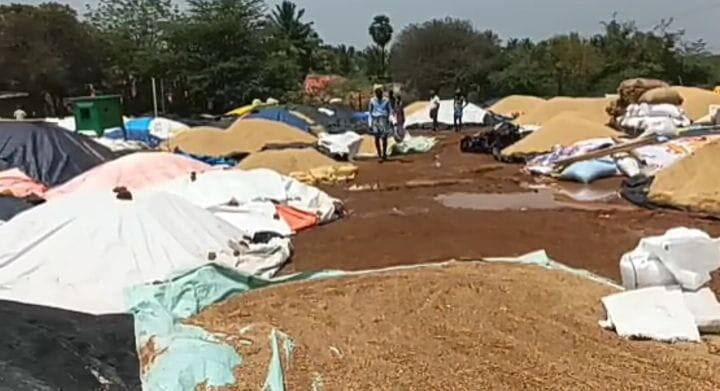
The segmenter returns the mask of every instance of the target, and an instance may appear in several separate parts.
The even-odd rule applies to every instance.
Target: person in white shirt
[[[13,115],[16,121],[24,121],[27,116],[27,114],[19,105],[15,111],[14,111]]]
[[[437,132],[439,127],[438,120],[438,114],[440,106],[440,99],[434,90],[431,91],[430,110],[430,116],[432,120],[433,125],[433,131]]]

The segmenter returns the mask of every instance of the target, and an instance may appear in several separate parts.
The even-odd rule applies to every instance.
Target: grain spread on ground
[[[532,133],[525,138],[503,150],[502,154],[506,156],[527,156],[551,151],[555,145],[567,146],[579,141],[595,138],[610,137],[615,137],[621,134],[608,127],[577,116],[576,113],[566,113],[557,116],[548,121],[538,130]]]
[[[513,95],[502,99],[489,108],[494,113],[506,116],[524,115],[532,111],[542,104],[546,102],[546,100],[535,96]]]
[[[338,162],[324,155],[312,148],[288,148],[290,149],[267,150],[251,154],[240,162],[237,168],[247,170],[261,168],[271,169],[281,174],[290,176],[305,183],[313,184],[342,182],[352,180],[357,176],[358,168],[351,164]]]
[[[695,121],[708,115],[710,105],[720,105],[720,95],[705,89],[690,87],[672,87],[672,89],[680,93],[684,100],[682,107],[686,112],[689,118]]]
[[[416,101],[406,106],[404,109],[405,116],[407,117],[419,111],[424,110],[429,110],[429,102],[427,101]]]
[[[518,124],[525,125],[541,125],[558,115],[567,112],[574,112],[579,116],[589,121],[600,124],[606,124],[610,118],[605,111],[611,99],[605,98],[577,98],[557,97],[540,104],[526,114],[517,119]]]
[[[188,321],[220,335],[243,356],[244,363],[236,368],[236,384],[221,391],[262,389],[270,358],[269,331],[274,328],[289,335],[296,345],[292,355],[284,361],[286,386],[292,390],[307,390],[320,383],[326,389],[370,390],[375,389],[529,389],[566,390],[591,389],[719,389],[720,356],[711,354],[707,345],[673,345],[622,340],[613,332],[604,330],[596,324],[603,316],[599,298],[612,292],[612,288],[566,273],[529,266],[479,264],[460,264],[455,266],[376,274],[325,281],[293,284],[252,292],[212,307]],[[252,324],[252,332],[242,334],[242,329]]]
[[[250,153],[260,151],[268,145],[314,144],[318,140],[312,135],[280,122],[260,119],[239,119],[225,131],[204,128],[200,129],[192,129],[181,133],[169,141],[170,149],[202,156],[221,157],[237,154]]]
[[[716,141],[701,148],[690,155],[658,173],[650,189],[649,197],[651,201],[658,204],[681,208],[704,213],[720,214],[720,142]]]

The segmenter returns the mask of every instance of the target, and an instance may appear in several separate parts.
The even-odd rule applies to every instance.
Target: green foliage
[[[394,79],[422,95],[427,95],[430,90],[435,89],[446,95],[450,94],[457,88],[462,88],[468,93],[472,92],[484,95],[489,94],[489,83],[488,76],[497,66],[501,50],[497,36],[490,32],[476,31],[470,22],[448,18],[443,20],[436,19],[422,24],[411,25],[401,32],[391,50],[390,67]]]
[[[369,52],[368,54],[380,53],[379,59],[373,59],[372,65],[375,67],[371,70],[368,69],[368,74],[376,77],[380,79],[385,79],[387,75],[386,47],[391,40],[394,31],[388,16],[383,15],[379,15],[374,17],[373,21],[370,26],[368,31],[373,41],[377,46],[378,52]]]
[[[298,9],[296,4],[287,0],[285,0],[274,8],[268,18],[268,24],[270,28],[270,32],[275,38],[287,41],[295,51],[296,59],[300,64],[305,74],[316,67],[316,63],[321,61],[318,57],[319,48],[321,41],[313,27],[313,23],[303,21],[305,13],[305,9]]]
[[[57,4],[44,4],[36,7],[21,5],[0,6],[0,68],[3,74],[0,80],[0,89],[23,91],[42,96],[45,103],[45,115],[55,115],[61,108],[60,98],[68,95],[85,94],[104,77],[102,71],[104,65],[103,46],[92,27],[79,21],[74,11],[69,7]]]

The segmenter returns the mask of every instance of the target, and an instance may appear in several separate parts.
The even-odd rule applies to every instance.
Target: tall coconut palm
[[[275,29],[276,33],[280,34],[287,39],[306,56],[307,51],[318,37],[313,28],[313,22],[304,22],[303,19],[305,15],[305,9],[298,9],[296,4],[288,0],[284,0],[281,4],[276,5],[269,17],[270,25]]]
[[[393,32],[389,17],[385,15],[379,15],[374,17],[373,21],[369,28],[369,33],[375,44],[381,49],[381,60],[383,76],[385,75],[386,65],[386,48],[392,38]]]

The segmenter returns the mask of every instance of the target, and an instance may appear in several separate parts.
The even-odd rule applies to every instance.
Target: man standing
[[[375,96],[370,100],[369,109],[371,125],[371,129],[375,138],[375,142],[376,150],[381,163],[387,159],[387,144],[391,131],[389,118],[391,113],[392,106],[389,99],[383,96],[383,85],[375,85],[374,90]]]
[[[19,106],[18,105],[16,109],[13,114],[13,115],[16,121],[23,121],[27,117],[27,113]]]
[[[433,131],[437,132],[439,127],[438,120],[438,114],[440,106],[440,99],[435,90],[431,91],[430,110],[430,116],[432,120]]]
[[[455,94],[453,106],[454,108],[454,126],[455,132],[459,132],[462,130],[463,120],[463,115],[464,109],[467,105],[467,102],[465,98],[460,89],[457,89]]]

